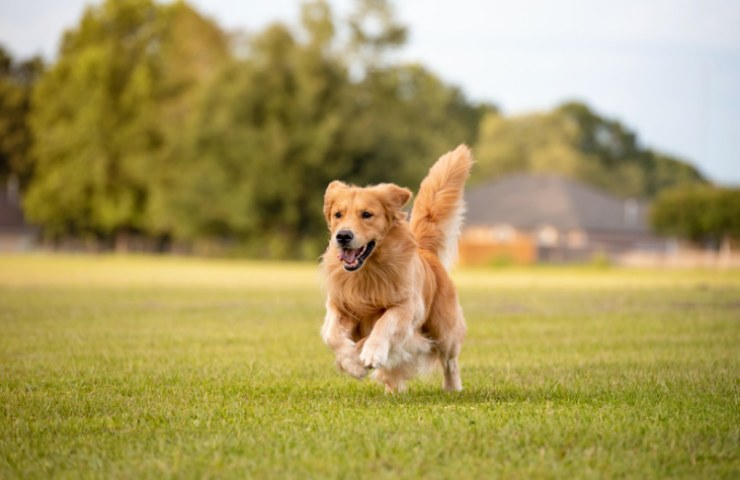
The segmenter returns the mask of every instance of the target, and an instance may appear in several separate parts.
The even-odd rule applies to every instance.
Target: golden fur
[[[339,368],[357,378],[363,378],[370,369],[375,369],[375,376],[391,392],[403,390],[406,381],[438,359],[443,365],[445,390],[458,390],[462,388],[457,361],[466,328],[456,291],[447,271],[455,249],[463,212],[463,191],[472,163],[470,149],[462,145],[438,159],[422,183],[412,211],[410,224],[401,208],[412,198],[409,190],[390,183],[362,188],[335,181],[328,186],[324,200],[324,212],[331,234],[329,245],[322,259],[327,291],[326,316],[321,334],[325,342],[335,353]]]

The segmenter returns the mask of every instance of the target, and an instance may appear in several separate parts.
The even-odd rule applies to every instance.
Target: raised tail
[[[465,182],[469,175],[473,161],[470,149],[465,145],[460,145],[454,150],[443,155],[431,168],[427,176],[422,182],[411,213],[411,229],[420,247],[436,254],[448,271],[457,259],[457,245],[465,209],[463,195]]]

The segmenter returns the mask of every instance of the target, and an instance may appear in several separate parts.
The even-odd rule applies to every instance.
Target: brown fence
[[[523,238],[519,238],[515,241],[508,244],[497,244],[476,242],[464,239],[461,240],[459,248],[460,265],[471,266],[478,266],[502,264],[529,264],[534,263],[537,259],[537,253],[536,248],[530,240]]]

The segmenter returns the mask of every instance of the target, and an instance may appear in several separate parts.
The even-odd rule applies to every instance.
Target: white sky
[[[448,81],[458,85],[473,99],[492,101],[511,114],[548,109],[567,99],[583,100],[599,112],[618,119],[637,132],[643,144],[690,160],[712,179],[721,183],[740,184],[740,0],[535,0],[453,1],[395,0],[399,18],[410,27],[410,41],[400,57],[422,63]],[[0,0],[0,42],[21,58],[38,52],[52,59],[63,30],[77,24],[86,0]],[[192,4],[228,29],[243,28],[254,31],[275,20],[296,22],[300,0],[191,0]],[[352,0],[331,0],[336,11],[345,13]]]

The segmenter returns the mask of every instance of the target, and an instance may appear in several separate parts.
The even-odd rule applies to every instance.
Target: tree
[[[178,157],[183,154],[183,146],[187,141],[185,137],[193,123],[207,86],[232,59],[229,44],[225,35],[216,24],[205,18],[184,2],[178,2],[164,9],[167,27],[162,39],[161,50],[159,54],[158,81],[155,98],[157,119],[163,140],[156,157],[157,161],[151,167],[147,176],[147,201],[144,213],[144,229],[146,233],[169,240],[173,235],[173,225],[177,220],[168,216],[169,211],[165,203],[173,185],[171,180],[173,175],[177,175]]]
[[[0,46],[0,181],[3,185],[10,177],[14,177],[23,189],[27,185],[33,173],[33,164],[30,154],[32,139],[28,121],[31,93],[36,82],[43,71],[43,62],[37,57],[22,61],[15,61],[5,49]]]
[[[348,47],[337,40],[334,33],[341,29],[325,1],[304,4],[300,32],[281,24],[272,25],[249,41],[246,55],[230,63],[208,87],[193,122],[183,139],[171,168],[168,187],[160,190],[158,224],[163,231],[171,231],[176,239],[190,242],[200,238],[225,237],[246,245],[252,254],[263,256],[316,258],[325,243],[325,227],[322,215],[322,193],[328,183],[337,178],[361,184],[390,181],[415,186],[437,156],[459,142],[474,140],[481,110],[469,104],[458,89],[450,87],[419,65],[371,65],[362,78],[352,80],[349,72],[356,57],[346,57]],[[373,39],[373,61],[378,59],[381,42]]]
[[[602,170],[608,172],[609,181],[604,182],[604,187],[627,196],[652,197],[663,189],[676,185],[687,184],[705,184],[706,180],[698,170],[683,160],[640,147],[636,134],[617,121],[599,116],[584,104],[573,102],[560,106],[555,113],[576,122],[579,132],[577,143],[577,148],[597,161]]]
[[[176,238],[188,241],[202,237],[229,237],[261,247],[258,253],[279,256],[301,256],[312,238],[305,231],[323,230],[321,219],[321,196],[313,190],[319,181],[324,181],[335,157],[336,133],[345,119],[340,118],[347,83],[344,66],[333,58],[329,47],[333,28],[329,11],[311,4],[304,8],[304,27],[308,34],[305,42],[299,42],[286,26],[275,24],[251,40],[248,58],[234,60],[209,85],[187,134],[183,136],[169,176],[169,188],[162,189],[160,228],[170,230]]]
[[[636,135],[619,122],[601,117],[581,103],[566,103],[553,111],[512,117],[503,117],[493,113],[486,115],[481,123],[476,153],[478,164],[474,174],[474,181],[480,181],[508,173],[524,171],[558,173],[599,187],[621,196],[650,198],[663,188],[679,184],[705,183],[704,178],[695,168],[684,162],[639,146]]]
[[[362,78],[367,72],[386,66],[388,53],[404,45],[407,41],[408,31],[406,27],[397,21],[394,15],[394,10],[389,0],[357,0],[355,9],[348,15],[347,24],[350,37],[345,49],[348,55],[349,64],[356,72],[358,78]]]
[[[653,204],[651,212],[651,222],[656,231],[663,234],[676,236],[696,242],[701,242],[716,246],[722,244],[729,248],[730,239],[740,240],[740,189],[705,186],[676,187],[660,193]]]
[[[88,8],[77,28],[65,34],[57,62],[39,83],[33,97],[32,127],[37,139],[33,150],[38,168],[25,199],[26,210],[31,219],[43,225],[48,236],[89,234],[108,239],[129,231],[147,231],[150,189],[160,172],[162,155],[171,149],[173,132],[181,129],[194,103],[194,88],[200,79],[206,78],[227,53],[225,41],[217,27],[200,17],[183,2],[161,7],[150,0],[109,0],[101,5]]]
[[[389,181],[415,188],[435,159],[441,154],[460,143],[474,143],[477,132],[477,125],[484,110],[469,103],[460,90],[445,83],[422,66],[412,64],[394,66],[373,70],[361,81],[352,86],[352,100],[349,105],[351,122],[347,127],[344,137],[344,148],[350,159],[347,166],[352,168],[344,173],[344,179],[360,184]]]

